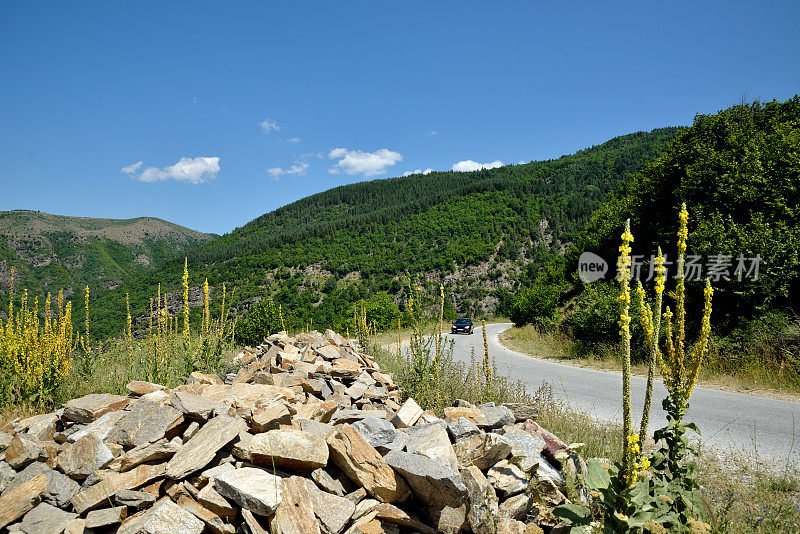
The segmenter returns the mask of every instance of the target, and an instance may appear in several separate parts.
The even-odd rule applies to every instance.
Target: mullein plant
[[[638,434],[633,431],[630,391],[631,317],[631,244],[634,240],[628,220],[622,235],[617,267],[620,286],[620,315],[619,322],[623,353],[623,459],[608,470],[598,461],[590,458],[587,471],[580,481],[594,498],[589,507],[573,504],[558,507],[555,513],[573,527],[572,532],[703,532],[710,527],[698,519],[705,513],[696,479],[696,467],[687,454],[693,452],[686,436],[687,428],[699,432],[694,424],[682,422],[708,345],[713,290],[707,280],[704,291],[704,307],[698,339],[687,354],[684,267],[688,236],[688,211],[684,203],[679,214],[677,273],[674,295],[675,314],[667,307],[662,315],[663,298],[666,282],[665,260],[660,248],[654,261],[655,283],[655,301],[652,309],[647,305],[645,289],[638,282],[635,290],[642,329],[649,349],[648,376],[642,417]],[[667,426],[654,432],[654,441],[662,446],[648,457],[644,455],[641,446],[647,435],[655,370],[657,364],[660,368],[669,395],[661,403],[667,415]],[[661,318],[664,322],[664,342],[661,343]]]
[[[72,303],[63,304],[63,293],[59,293],[57,311],[53,314],[50,293],[46,299],[41,315],[37,298],[30,307],[26,290],[22,291],[19,308],[14,307],[14,271],[12,267],[9,295],[8,320],[4,323],[0,318],[0,403],[32,402],[41,405],[50,400],[72,371],[72,353],[76,347],[72,326]]]

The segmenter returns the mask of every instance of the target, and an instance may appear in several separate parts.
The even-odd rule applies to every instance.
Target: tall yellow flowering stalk
[[[85,338],[85,350],[90,350],[89,325],[89,288],[87,284],[84,291],[85,309],[85,330],[84,334]]]
[[[665,261],[660,247],[658,247],[658,254],[654,261],[656,299],[652,310],[647,305],[645,299],[646,293],[640,281],[637,285],[636,290],[640,315],[640,320],[650,351],[648,363],[648,372],[646,392],[640,430],[640,436],[643,441],[647,438],[649,419],[652,398],[653,386],[656,362],[662,361],[658,344],[661,324],[661,312],[663,300],[663,292],[665,288],[666,269],[664,265]]]
[[[210,311],[209,288],[208,280],[206,278],[205,280],[203,289],[204,293],[204,310],[202,331],[202,335],[203,339],[206,339],[209,333]]]
[[[28,305],[27,291],[23,291],[18,310],[13,305],[14,295],[12,282],[9,298],[9,316],[5,323],[0,318],[0,388],[4,402],[16,402],[33,401],[39,403],[47,401],[66,379],[72,368],[72,351],[74,347],[72,324],[72,305],[68,302],[65,309],[60,304],[58,316],[53,317],[51,309],[51,297],[49,293],[44,306],[43,317],[40,317],[38,299],[35,299],[32,307]]]
[[[623,345],[623,371],[622,375],[623,383],[623,468],[626,478],[630,475],[634,441],[632,432],[631,413],[631,401],[630,384],[631,366],[630,355],[631,349],[630,318],[629,314],[630,306],[631,250],[630,244],[633,242],[634,238],[630,230],[630,220],[627,219],[625,229],[621,237],[622,243],[619,248],[619,253],[617,267],[621,289],[619,298],[620,304],[620,318],[618,322]]]
[[[183,294],[183,307],[182,311],[183,315],[183,332],[184,336],[188,337],[190,325],[189,318],[189,283],[188,262],[188,258],[185,258],[184,272],[182,280]]]

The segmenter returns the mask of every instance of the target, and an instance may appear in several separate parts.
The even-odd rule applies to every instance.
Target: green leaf
[[[607,470],[603,466],[599,460],[595,458],[591,458],[587,460],[587,472],[584,478],[584,482],[588,489],[593,490],[600,490],[608,487],[611,483],[611,479]]]
[[[556,507],[552,513],[567,523],[574,526],[587,525],[591,522],[591,514],[589,509],[581,505],[569,503]]]

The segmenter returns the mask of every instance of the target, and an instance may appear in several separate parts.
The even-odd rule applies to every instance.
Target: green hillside
[[[157,218],[110,219],[71,217],[24,210],[0,212],[0,291],[5,299],[5,292],[10,280],[11,268],[15,268],[18,287],[26,288],[35,295],[64,289],[67,295],[79,293],[86,284],[94,292],[116,288],[122,283],[154,269],[160,264],[212,239],[212,235],[201,233]]]
[[[598,210],[568,256],[572,269],[577,263],[577,254],[585,250],[598,251],[603,257],[614,258],[624,220],[630,218],[637,244],[659,243],[665,246],[665,253],[674,255],[675,230],[677,212],[684,201],[690,209],[689,251],[700,256],[704,271],[700,278],[710,275],[715,287],[715,327],[725,334],[748,320],[776,310],[791,315],[799,313],[800,291],[800,96],[788,101],[735,106],[712,115],[698,115],[692,127],[683,131],[666,151],[625,184],[618,196]],[[740,281],[736,271],[739,256],[746,258],[760,257],[758,275],[744,271]],[[724,265],[725,276],[712,274],[706,267],[714,263]],[[652,250],[637,250],[634,242],[635,253],[650,255]]]
[[[313,320],[316,326],[338,325],[348,317],[352,302],[381,290],[395,294],[401,289],[396,277],[406,271],[426,274],[445,283],[459,313],[488,313],[553,254],[562,252],[589,220],[592,213],[628,174],[635,173],[664,150],[681,128],[665,128],[617,137],[605,143],[558,159],[466,173],[440,172],[364,182],[339,187],[303,199],[262,216],[245,225],[188,253],[192,286],[199,286],[207,276],[212,286],[237,286],[235,301],[246,302],[268,295],[284,307],[290,325],[301,327]],[[121,323],[120,291],[130,291],[135,309],[144,310],[158,282],[168,289],[177,289],[184,264],[179,259],[116,290],[98,297],[108,333]]]

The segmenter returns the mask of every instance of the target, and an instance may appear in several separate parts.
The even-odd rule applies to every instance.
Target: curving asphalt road
[[[800,462],[800,403],[790,402],[711,389],[695,387],[686,420],[696,422],[702,433],[701,443],[729,451],[755,453],[762,459],[783,462],[788,458]],[[533,391],[544,382],[551,383],[555,392],[569,404],[601,420],[621,422],[621,374],[577,367],[538,359],[505,348],[497,339],[500,333],[510,327],[510,323],[486,325],[490,354],[494,357],[500,372],[523,382]],[[454,339],[454,356],[456,360],[469,362],[471,347],[478,356],[484,353],[481,329],[477,327],[472,335],[447,335],[448,339]],[[656,381],[650,429],[662,427],[666,419],[659,400],[667,396],[662,381]],[[646,378],[632,377],[631,383],[633,407],[636,421],[641,416]],[[793,435],[796,431],[797,437],[796,444]]]

